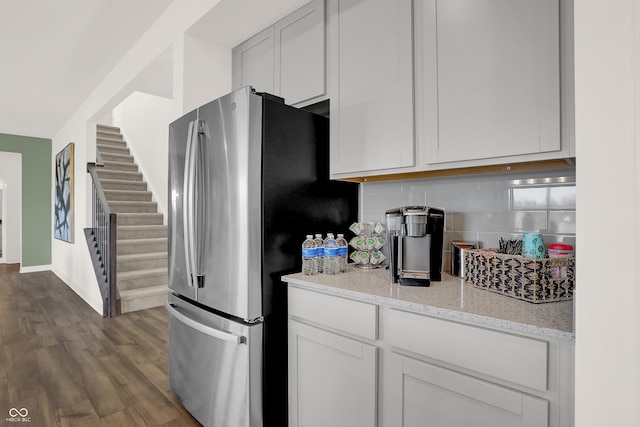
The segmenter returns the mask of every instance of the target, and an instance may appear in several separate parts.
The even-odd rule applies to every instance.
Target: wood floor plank
[[[145,426],[147,425],[144,419],[134,407],[127,407],[125,410],[118,412],[112,414],[101,419],[103,427],[110,427],[133,426]],[[190,424],[191,427],[194,424]]]
[[[93,407],[89,400],[82,400],[72,405],[59,409],[57,413],[60,426],[63,427],[88,427],[92,426],[101,427],[102,424]]]
[[[169,390],[167,314],[163,307],[125,314],[113,319],[104,319],[83,301],[52,272],[44,272],[20,274],[18,265],[0,265],[0,421],[12,408],[29,410],[30,425],[41,427],[164,426],[194,427],[200,425],[181,405]]]

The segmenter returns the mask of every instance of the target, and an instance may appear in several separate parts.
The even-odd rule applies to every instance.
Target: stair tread
[[[168,251],[162,252],[140,253],[131,254],[117,255],[117,261],[124,261],[143,260],[160,258],[164,258],[168,257]]]
[[[107,172],[111,174],[116,174],[120,173],[128,175],[142,175],[142,172],[138,171],[135,172],[131,171],[121,171],[102,168],[98,169],[98,175],[100,175],[100,172]]]
[[[131,163],[133,160],[133,155],[129,154],[108,153],[102,153],[103,158],[108,157],[113,158],[109,161],[116,161],[114,159],[119,159],[123,161],[123,163]]]
[[[106,193],[127,194],[145,194],[152,193],[148,190],[143,190],[115,189],[107,189],[103,191]]]
[[[147,229],[166,229],[168,225],[156,224],[150,224],[148,225],[120,225],[116,226],[120,229],[120,228],[129,230],[132,229],[142,229],[140,228]]]
[[[118,280],[124,280],[137,278],[142,277],[160,276],[163,275],[168,274],[168,267],[159,267],[157,268],[151,268],[147,269],[135,270],[123,272],[118,273]]]
[[[158,242],[162,240],[166,240],[169,238],[165,237],[158,237],[154,238],[148,238],[132,239],[128,239],[122,240],[118,239],[117,242],[127,242],[127,244],[133,244],[139,242],[148,243],[155,242],[153,241]]]
[[[120,128],[116,126],[112,125],[104,124],[98,124],[96,125],[97,129],[110,129],[120,131]]]
[[[150,216],[154,216],[154,217],[158,216],[162,216],[162,214],[157,212],[120,212],[122,213],[117,213],[118,216],[137,217]]]
[[[110,178],[102,178],[100,179],[101,183],[105,183],[120,184],[120,183],[125,184],[131,184],[132,181],[128,180],[121,180]],[[144,181],[134,181],[137,183],[143,182],[147,183]]]
[[[112,160],[104,160],[103,158],[103,164],[105,168],[107,165],[112,166],[124,166],[131,167],[131,165],[135,165],[138,166],[134,163],[126,162],[120,162]]]
[[[151,201],[121,201],[117,200],[119,201],[110,201],[109,204],[112,205],[124,205],[122,206],[131,205],[157,205],[157,202]]]

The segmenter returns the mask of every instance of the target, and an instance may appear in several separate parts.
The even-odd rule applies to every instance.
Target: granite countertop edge
[[[299,278],[288,275],[282,277],[282,281],[293,284],[312,290],[321,291],[330,294],[349,297],[367,302],[383,303],[400,308],[403,308],[451,319],[464,321],[477,324],[483,326],[494,327],[551,338],[569,341],[575,341],[575,335],[574,333],[522,323],[445,308],[400,300],[392,297],[386,297],[363,292],[345,289],[325,284],[321,284],[303,280]]]

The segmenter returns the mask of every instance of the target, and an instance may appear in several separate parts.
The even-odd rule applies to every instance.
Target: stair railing
[[[117,287],[116,268],[116,251],[117,225],[116,214],[111,212],[98,176],[96,163],[87,163],[87,172],[91,175],[93,189],[92,194],[93,216],[91,233],[94,246],[95,254],[94,265],[103,301],[103,317],[115,317],[121,313],[120,298]]]

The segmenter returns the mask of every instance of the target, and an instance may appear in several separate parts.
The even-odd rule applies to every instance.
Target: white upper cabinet
[[[251,86],[259,92],[274,93],[274,53],[275,49],[274,42],[274,27],[269,27],[233,49],[232,56],[232,83],[233,89],[238,89],[245,86]]]
[[[325,9],[323,0],[316,0],[299,9],[275,24],[275,91],[290,104],[297,104],[326,95],[325,72]]]
[[[560,0],[415,0],[416,30],[416,97],[417,143],[421,150],[423,163],[430,164],[556,152],[562,149],[560,116]]]
[[[249,85],[253,86],[257,91],[264,91],[284,98],[287,104],[296,105],[306,105],[326,98],[325,11],[324,0],[313,0],[258,34],[237,46],[233,50],[233,80],[232,85],[234,89]]]
[[[334,177],[349,175],[354,176],[364,171],[407,167],[415,165],[413,111],[412,0],[328,0],[330,68],[331,120],[331,172]]]

